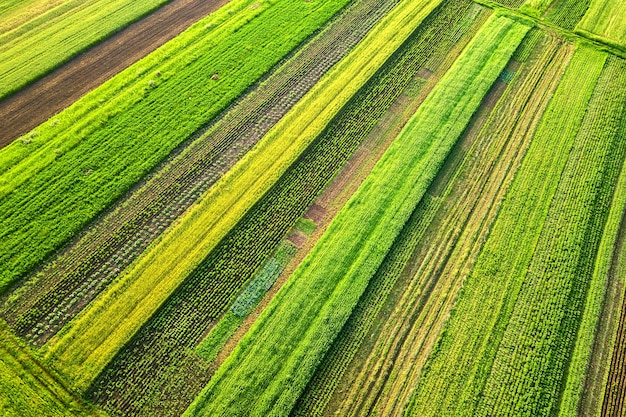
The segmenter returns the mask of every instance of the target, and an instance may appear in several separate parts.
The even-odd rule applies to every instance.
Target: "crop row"
[[[513,8],[517,8],[521,6],[525,1],[526,0],[495,0],[495,2],[504,6]]]
[[[626,48],[626,5],[623,1],[617,0],[591,0],[588,11],[576,27],[576,30],[584,34],[591,34],[591,37],[596,37],[605,42],[616,45],[622,49]]]
[[[102,414],[95,411],[94,407],[87,406],[83,401],[74,397],[66,387],[61,384],[56,376],[42,366],[29,350],[12,334],[4,322],[0,322],[0,382],[0,413],[6,417],[41,417],[98,416]]]
[[[581,322],[575,347],[569,367],[567,380],[559,412],[560,416],[574,415],[576,410],[582,410],[581,403],[586,391],[592,391],[588,386],[603,382],[603,379],[592,376],[590,362],[594,355],[597,359],[600,353],[595,351],[594,340],[601,339],[600,319],[605,301],[617,276],[615,269],[616,253],[620,249],[619,234],[626,203],[626,195],[619,191],[624,189],[626,174],[622,165],[620,174],[610,205],[610,209],[600,244],[598,249]],[[611,96],[611,90],[618,92],[623,90],[618,87],[626,84],[626,62],[609,55],[607,64],[597,89]],[[612,109],[605,112],[615,115],[612,119],[607,119],[603,136],[609,137],[610,132],[619,137],[624,137],[624,129],[626,129],[626,112],[622,111],[621,119],[618,115],[619,110]],[[616,122],[621,122],[621,126],[614,126]],[[608,314],[602,316],[607,320]],[[625,107],[622,102],[620,106]]]
[[[32,141],[18,141],[0,150],[0,292],[4,290],[72,238],[75,234],[138,182],[172,151],[215,117],[235,99],[346,4],[347,0],[303,3],[295,0],[282,0],[250,8],[252,0],[237,0],[203,20],[162,48],[118,75],[33,132],[38,134]]]
[[[242,220],[176,291],[157,313],[122,350],[91,387],[90,394],[96,401],[122,414],[136,412],[146,406],[137,403],[137,397],[155,398],[161,390],[161,385],[173,382],[166,380],[167,369],[181,364],[206,332],[206,324],[219,318],[255,270],[268,256],[279,241],[365,138],[377,121],[388,109],[404,85],[419,68],[410,57],[401,53],[392,67],[387,66],[359,93],[290,170]],[[189,382],[184,374],[178,377],[189,396],[180,400],[185,407],[208,380],[209,374]],[[423,44],[428,51],[432,48],[432,44]]]
[[[168,0],[143,0],[139,1],[125,0],[108,1],[104,0],[93,0],[89,1],[69,0],[55,7],[51,7],[44,11],[40,9],[38,14],[27,20],[20,19],[20,24],[7,24],[2,26],[10,30],[0,32],[0,77],[4,81],[0,85],[0,100],[44,75],[84,50],[164,4]],[[10,16],[0,15],[0,22]],[[23,7],[35,7],[40,5],[29,4]]]
[[[545,18],[559,26],[569,30],[573,30],[585,14],[590,5],[591,0],[555,0],[555,2],[551,9],[546,14]]]
[[[597,57],[592,50],[581,47],[576,51],[543,116],[522,163],[508,191],[487,239],[464,284],[454,309],[431,356],[425,366],[421,380],[414,393],[408,415],[432,416],[437,415],[472,415],[476,408],[498,346],[521,287],[526,272],[545,221],[548,210],[585,113],[586,108],[603,66],[603,60],[592,60]]]
[[[229,309],[211,329],[205,338],[196,346],[196,351],[199,356],[208,361],[213,361],[233,334],[245,319],[257,306],[265,294],[273,285],[297,251],[297,248],[286,240],[283,240],[273,256],[261,267],[259,271],[239,295]]]
[[[339,212],[313,249],[263,312],[229,357],[214,375],[207,387],[187,411],[186,416],[209,414],[237,415],[242,409],[248,410],[248,415],[284,415],[290,411],[324,355],[348,318],[372,276],[377,270],[393,242],[422,197],[483,98],[506,64],[529,28],[502,16],[495,16],[487,22],[435,88],[348,202]]]
[[[270,130],[273,125],[293,107],[327,71],[345,55],[397,1],[368,0],[357,2],[343,12],[324,30],[277,70],[251,94],[237,103],[221,120],[177,157],[167,164],[105,217],[91,227],[88,233],[70,248],[52,260],[42,273],[6,307],[8,317],[18,333],[37,345],[43,344],[95,297],[130,264],[168,227]]]
[[[616,87],[624,84],[625,75],[610,66],[600,77],[566,164],[527,272],[523,276],[523,283],[496,355],[483,392],[483,400],[477,415],[545,415],[558,413],[565,378],[577,378],[586,365],[575,369],[568,369],[576,340],[580,341],[593,336],[593,329],[579,329],[596,256],[617,180],[626,152],[626,145],[618,133],[626,100],[626,90]],[[598,53],[587,58],[592,62],[603,62],[606,55]],[[564,415],[571,415],[570,410],[562,411]]]
[[[343,415],[377,414],[381,415],[402,414],[410,399],[413,388],[450,312],[469,268],[473,263],[488,232],[516,170],[527,149],[537,121],[545,108],[556,83],[552,78],[544,78],[547,64],[551,65],[559,43],[555,42],[542,52],[541,59],[520,69],[521,73],[495,105],[494,101],[504,86],[497,86],[481,108],[483,115],[477,119],[442,175],[443,180],[433,191],[433,203],[426,208],[436,212],[435,221],[429,226],[407,264],[389,266],[400,270],[380,271],[389,274],[403,274],[405,281],[396,289],[400,294],[387,301],[394,308],[384,319],[379,332],[355,365],[358,371],[344,384],[339,413]]]
[[[604,417],[622,414],[625,407],[626,391],[626,387],[624,373],[624,363],[626,360],[626,302],[624,302],[623,292],[621,287],[619,287],[619,295],[617,298],[620,302],[619,321],[616,332],[613,336],[608,344],[611,349],[610,356],[610,365],[606,374],[597,382],[604,383],[601,391],[603,396],[600,415]],[[615,258],[612,260],[610,272],[619,283],[620,278],[626,273],[626,264],[624,258],[624,239],[623,230],[624,224],[623,211],[622,213],[621,224],[618,226],[620,234],[618,243],[614,253]],[[618,198],[616,193],[616,197],[622,201],[618,203],[617,210],[623,203],[624,197],[622,193]],[[623,177],[621,183],[624,184]]]
[[[398,277],[400,263],[407,261],[434,213],[441,202],[426,195],[419,204],[397,242],[393,244],[391,259],[386,258],[377,274],[373,277],[363,296],[355,308],[352,315],[338,336],[294,408],[292,415],[321,415],[325,408],[362,339],[369,333],[374,319]],[[444,40],[451,39],[449,34],[455,34],[471,9],[471,2],[447,2],[416,33],[405,47],[407,50],[398,56],[391,64],[396,67],[386,75],[390,83],[399,83],[403,86],[409,86],[411,80],[426,63],[433,62],[430,58],[431,54],[447,55],[452,45]],[[467,34],[470,39],[483,21],[482,17],[476,26]],[[438,45],[432,53],[429,47],[434,44]],[[432,67],[428,69],[438,74],[437,68]]]
[[[248,153],[172,228],[113,285],[108,288],[75,320],[47,344],[48,355],[76,384],[78,389],[84,389],[141,326],[244,216],[280,178],[308,147],[347,102],[383,64],[430,12],[437,6],[438,2],[422,4],[420,8],[408,1],[393,9],[344,60],[330,70],[309,93]],[[337,92],[333,95],[326,94],[328,90]],[[113,317],[122,319],[116,322]]]

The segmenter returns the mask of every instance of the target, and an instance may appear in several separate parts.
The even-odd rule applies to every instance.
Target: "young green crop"
[[[484,389],[478,416],[515,415],[523,411],[532,415],[553,415],[560,411],[566,417],[576,408],[571,405],[564,410],[559,410],[562,385],[565,378],[582,379],[586,365],[577,360],[574,368],[570,367],[575,341],[583,342],[594,329],[580,329],[580,323],[599,245],[617,180],[626,152],[626,144],[620,134],[620,123],[626,100],[626,90],[616,87],[626,81],[626,73],[612,86],[611,80],[620,69],[612,66],[603,72],[599,79],[570,153],[528,269],[520,277],[523,283],[496,355]],[[604,63],[606,54],[595,52],[586,54],[589,62]]]
[[[621,173],[617,183],[598,250],[586,300],[577,339],[569,367],[565,387],[560,405],[559,416],[564,417],[575,415],[580,408],[581,401],[584,395],[585,380],[589,378],[589,364],[593,354],[593,344],[597,334],[597,329],[600,322],[603,305],[607,292],[607,285],[615,278],[611,276],[611,270],[618,241],[622,218],[626,208],[626,194],[622,191],[626,189],[626,165],[621,167]],[[606,101],[607,108],[595,108],[596,116],[600,116],[602,131],[597,135],[604,140],[610,140],[617,134],[623,135],[626,128],[626,112],[619,118],[619,112],[626,108],[625,90],[621,87],[626,84],[626,62],[613,57],[609,57],[603,76],[600,80],[598,89],[610,99]],[[614,159],[612,154],[608,159]]]
[[[520,8],[520,10],[528,14],[536,17],[540,17],[544,13],[554,0],[526,0]]]
[[[48,370],[43,367],[27,348],[23,346],[19,340],[12,335],[4,322],[0,321],[0,415],[7,417],[59,417],[98,416],[102,415],[84,404],[81,400],[73,396]]]
[[[626,2],[619,0],[592,0],[588,10],[580,22],[576,27],[576,31],[595,39],[612,44],[626,51]]]
[[[605,56],[582,46],[573,57],[554,95],[503,203],[497,218],[461,292],[452,314],[416,388],[408,415],[423,416],[470,416],[474,413],[498,345],[523,281],[523,277],[533,254],[569,153],[585,113],[586,108],[603,66]]]
[[[294,404],[318,363],[347,319],[372,275],[379,265],[474,112],[529,28],[501,16],[495,16],[484,27],[433,91],[346,205],[338,214],[307,257],[282,288],[185,415],[240,415],[245,411],[248,416],[286,415]]]
[[[359,88],[368,80],[441,0],[424,0],[416,4],[408,1],[395,7],[349,55],[329,72],[254,148],[205,195],[203,199],[174,226],[116,283],[99,296],[85,311],[49,344],[49,356],[70,377],[79,390],[86,389],[89,384],[120,349],[178,286],[296,160]],[[326,91],[337,91],[336,95],[329,95]],[[112,317],[124,318],[120,322]]]

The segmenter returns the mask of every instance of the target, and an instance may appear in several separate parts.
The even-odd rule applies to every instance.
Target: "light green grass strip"
[[[475,111],[529,28],[502,16],[496,16],[489,20],[428,97],[343,209],[339,212],[319,241],[265,310],[198,398],[185,413],[186,417],[211,415],[234,416],[286,416],[309,380],[317,365],[340,330],[401,229],[430,184]]]
[[[217,356],[227,342],[245,319],[245,317],[238,317],[229,310],[211,330],[196,349],[196,353],[201,357],[207,361],[213,361]]]
[[[347,57],[329,71],[311,91],[247,154],[178,222],[169,229],[118,281],[105,291],[55,338],[50,341],[48,357],[66,374],[79,391],[85,389],[115,354],[245,214],[270,188],[323,130],[328,123],[438,4],[442,0],[406,0],[393,9]]]
[[[586,14],[576,27],[576,31],[583,34],[593,34],[592,38],[600,40],[616,46],[626,47],[626,2],[622,0],[593,0]]]
[[[590,363],[594,343],[608,284],[611,279],[619,279],[609,275],[614,259],[614,254],[623,215],[626,209],[626,162],[621,170],[599,247],[579,331],[568,372],[566,384],[559,411],[559,417],[567,417],[577,415],[583,393],[585,379],[588,375],[588,367]],[[610,99],[614,109],[622,113],[626,103],[623,92],[618,89],[626,83],[626,67],[623,60],[619,65],[614,65],[617,60],[610,60],[607,67],[613,71],[608,73],[613,77],[605,80],[606,85],[616,89],[617,94],[610,98],[607,93],[605,100]],[[607,122],[601,124],[604,131],[602,136],[604,140],[611,140],[614,135],[619,134],[623,135],[626,131],[626,121],[606,111]],[[621,122],[622,126],[621,130],[614,124]]]
[[[537,18],[541,16],[548,8],[554,0],[526,0],[520,8],[521,11]]]
[[[0,320],[0,414],[4,417],[39,417],[104,416],[104,414],[88,409],[39,364],[29,351],[10,333],[5,323]]]

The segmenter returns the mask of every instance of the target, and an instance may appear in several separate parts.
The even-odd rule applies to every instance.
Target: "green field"
[[[626,9],[616,0],[231,0],[0,151],[0,414],[13,417],[102,416],[172,417],[179,416],[454,416],[604,417],[626,415],[626,141]],[[137,1],[9,0],[0,5],[0,104],[45,74],[69,71],[63,63],[166,4],[166,0]]]
[[[587,12],[576,28],[580,32],[589,34],[600,39],[619,46],[623,49],[626,48],[626,6],[623,2],[607,0],[592,0]]]

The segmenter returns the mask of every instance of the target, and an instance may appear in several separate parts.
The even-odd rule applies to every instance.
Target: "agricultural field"
[[[0,10],[0,416],[160,417],[231,416],[497,416],[626,417],[626,9],[616,0],[126,0],[8,0]]]

